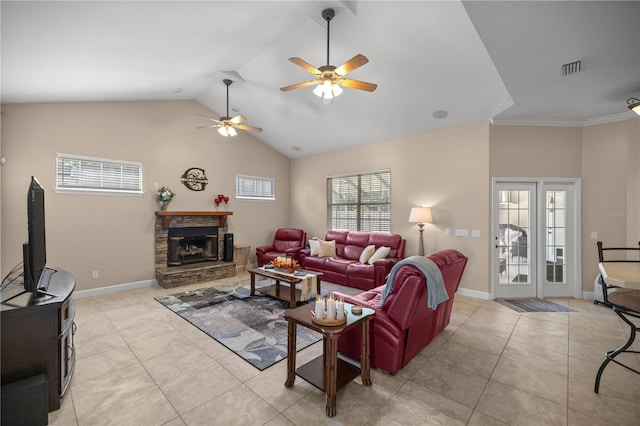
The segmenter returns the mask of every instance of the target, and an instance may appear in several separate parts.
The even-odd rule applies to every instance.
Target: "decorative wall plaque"
[[[193,167],[184,172],[180,179],[184,186],[193,191],[204,191],[208,182],[204,169]]]

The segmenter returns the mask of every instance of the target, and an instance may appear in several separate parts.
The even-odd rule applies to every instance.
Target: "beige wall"
[[[488,261],[489,207],[489,123],[483,122],[411,136],[353,148],[293,160],[291,168],[292,202],[292,224],[305,229],[310,237],[324,237],[327,230],[326,205],[326,178],[332,175],[386,169],[391,169],[392,200],[391,231],[403,235],[407,240],[406,255],[416,255],[418,246],[418,226],[408,222],[410,208],[416,206],[431,206],[435,223],[425,225],[425,252],[430,252],[446,248],[458,249],[470,258],[461,286],[470,290],[489,292],[487,270]],[[481,231],[481,238],[444,236],[445,228],[477,229]]]
[[[229,232],[234,233],[235,243],[250,243],[253,247],[271,242],[274,227],[289,225],[289,160],[244,132],[234,139],[223,138],[213,129],[195,129],[208,123],[196,114],[212,115],[211,111],[195,101],[171,101],[167,102],[144,102],[19,104],[3,105],[2,152],[8,163],[2,167],[2,223],[2,276],[22,260],[21,245],[27,238],[26,209],[26,194],[30,176],[35,175],[45,188],[47,246],[48,264],[69,270],[76,276],[77,290],[82,290],[154,279],[154,221],[156,185],[167,185],[177,193],[169,210],[215,210],[214,198],[220,193],[231,196],[227,209],[234,213],[229,218]],[[55,192],[55,158],[57,152],[143,162],[144,196],[79,195]],[[235,201],[235,177],[238,173],[276,178],[277,202]],[[209,182],[204,192],[189,191],[179,180],[182,173],[190,167],[204,168]],[[100,279],[91,279],[91,272],[98,270]]]
[[[196,130],[204,122],[196,114],[213,114],[196,101],[2,105],[1,153],[8,161],[0,170],[1,197],[0,201],[1,265],[3,275],[21,261],[21,243],[26,240],[26,192],[30,175],[36,175],[46,188],[48,263],[74,272],[80,290],[154,279],[153,228],[156,184],[170,186],[178,194],[170,210],[215,210],[213,199],[219,192],[232,196],[227,209],[233,211],[229,225],[237,243],[251,244],[253,248],[271,241],[274,228],[292,226],[304,228],[310,237],[326,234],[326,176],[390,168],[392,183],[392,231],[407,238],[406,255],[417,254],[418,226],[407,222],[411,206],[432,206],[435,223],[425,225],[425,248],[427,252],[455,247],[471,258],[461,286],[472,292],[490,293],[490,207],[491,177],[578,177],[582,179],[583,291],[592,291],[597,253],[589,232],[598,231],[602,240],[612,244],[633,244],[640,236],[640,118],[584,128],[495,126],[482,122],[410,136],[290,161],[244,132],[234,139],[221,138],[214,129]],[[145,196],[129,197],[55,193],[55,154],[59,152],[143,162]],[[236,173],[276,178],[276,203],[234,200]],[[190,167],[205,168],[209,182],[205,192],[191,192],[178,182],[181,174]],[[480,229],[481,238],[444,236],[444,228]],[[101,271],[99,280],[90,278],[93,270]]]
[[[490,167],[491,177],[531,177],[582,178],[582,289],[591,293],[597,272],[597,250],[595,241],[591,239],[591,231],[597,231],[600,239],[607,245],[626,246],[636,244],[640,236],[640,179],[639,175],[640,163],[640,117],[624,121],[581,128],[506,126],[492,126],[490,141]]]
[[[589,188],[583,192],[583,283],[585,287],[592,286],[597,273],[597,248],[595,242],[589,239],[590,231],[597,231],[599,239],[607,246],[615,246],[622,247],[637,246],[640,235],[640,117],[626,121],[589,127],[584,130],[583,159],[583,188]]]

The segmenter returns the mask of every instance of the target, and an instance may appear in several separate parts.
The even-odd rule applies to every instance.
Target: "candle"
[[[336,316],[336,308],[335,301],[333,298],[332,294],[330,294],[328,299],[327,300],[327,304],[326,308],[327,314],[327,320],[330,321],[334,321]]]
[[[339,321],[340,320],[344,319],[344,303],[342,297],[339,301],[337,301],[336,313],[336,317]]]
[[[324,315],[324,306],[323,299],[322,297],[318,297],[316,298],[315,311],[315,317],[318,319],[323,319]]]

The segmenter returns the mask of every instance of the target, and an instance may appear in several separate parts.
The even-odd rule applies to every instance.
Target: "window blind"
[[[271,178],[251,176],[241,175],[236,175],[236,199],[247,199],[262,200],[275,201],[275,179]]]
[[[378,171],[327,178],[327,198],[328,202],[327,211],[329,229],[343,229],[359,231],[381,231],[390,232],[390,201],[391,197],[390,170]]]
[[[132,194],[139,195],[143,194],[142,185],[142,163],[65,154],[56,154],[56,191],[112,193],[119,194]]]

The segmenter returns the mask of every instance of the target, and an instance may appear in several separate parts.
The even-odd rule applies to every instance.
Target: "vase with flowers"
[[[280,256],[270,262],[274,267],[275,270],[280,272],[293,273],[296,269],[300,269],[300,264],[294,259],[287,257]]]
[[[161,212],[162,211],[166,211],[168,205],[172,200],[175,195],[175,193],[165,186],[163,186],[158,190],[158,194],[157,199],[159,203]]]

